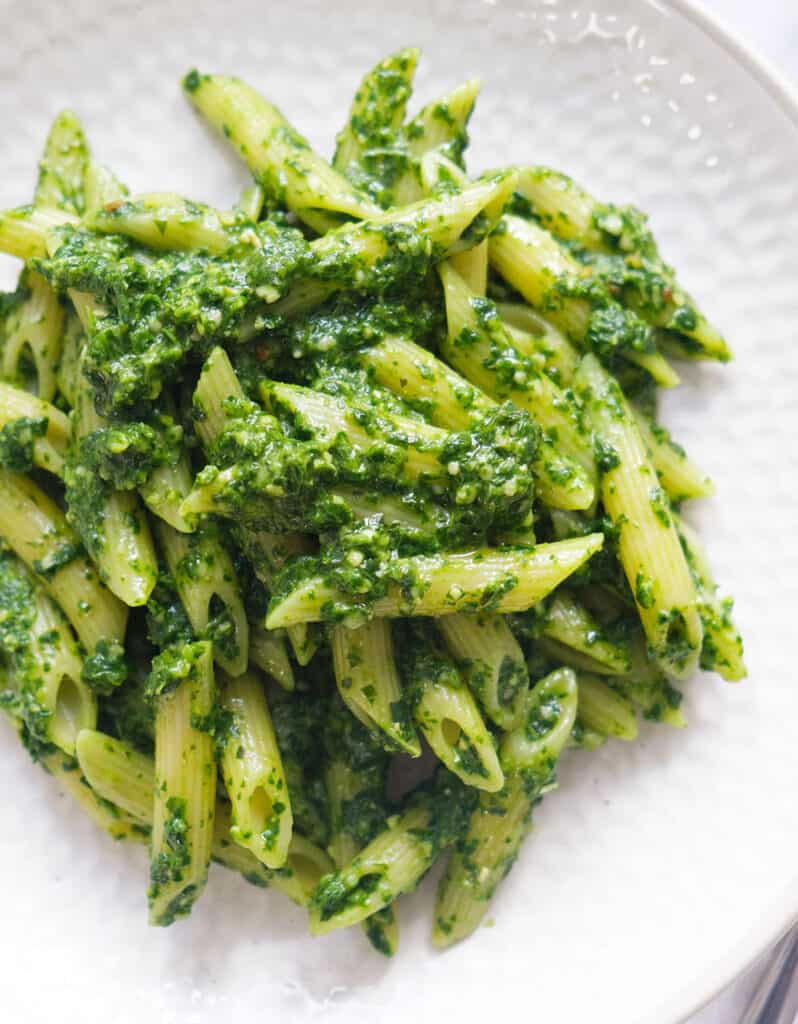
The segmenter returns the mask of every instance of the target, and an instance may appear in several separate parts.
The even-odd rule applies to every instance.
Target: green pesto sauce
[[[293,693],[279,693],[272,707],[272,719],[289,791],[295,827],[300,833],[323,847],[328,843],[330,830],[329,811],[322,773],[324,758],[324,746],[322,741],[328,698],[305,687],[301,680]]]
[[[406,744],[412,744],[416,737],[411,715],[406,701],[403,696],[397,700],[390,703],[389,708],[391,723],[396,736]],[[388,737],[387,748],[394,752],[399,752],[403,749],[401,743]]]
[[[403,681],[403,692],[409,706],[414,712],[427,689],[440,685],[457,688],[462,686],[462,680],[456,665],[444,646],[432,620],[424,619],[407,619],[397,624],[396,646],[399,666]]]
[[[117,235],[99,236],[75,229],[62,229],[63,242],[55,256],[39,261],[38,267],[58,291],[74,288],[91,293],[109,312],[92,327],[86,351],[85,372],[92,385],[97,410],[107,416],[143,408],[159,396],[163,387],[175,380],[181,367],[193,349],[202,351],[219,342],[234,341],[256,329],[257,318],[267,312],[267,303],[262,297],[281,293],[309,256],[307,246],[299,232],[266,222],[248,228],[255,244],[232,237],[230,253],[215,257],[202,252],[152,253]]]
[[[168,798],[166,806],[168,814],[164,826],[162,847],[153,855],[150,866],[150,886],[147,894],[151,903],[159,897],[164,886],[179,885],[184,879],[186,870],[191,864],[191,852],[188,835],[189,827],[186,817],[186,800],[173,796]],[[182,887],[168,904],[158,923],[168,925],[189,913],[197,894],[197,885],[191,884]]]
[[[353,184],[365,192],[380,205],[386,207],[393,204],[395,184],[411,164],[400,127],[406,105],[411,95],[411,75],[414,62],[406,50],[382,62],[365,77],[354,98],[353,111],[348,124],[348,132],[357,143],[358,157],[342,170]],[[339,152],[345,141],[345,132],[338,139]],[[339,153],[336,153],[335,164],[339,164]]]
[[[384,550],[405,533],[404,551],[430,549],[430,541],[450,547],[487,540],[530,519],[534,500],[533,468],[541,433],[526,413],[508,402],[488,412],[469,430],[449,433],[441,443],[412,439],[389,418],[396,411],[396,399],[384,400],[380,392],[371,388],[362,372],[344,367],[334,373],[331,368],[319,383],[324,390],[348,399],[353,420],[372,440],[365,450],[353,447],[343,432],[330,443],[319,442],[300,414],[275,394],[272,399],[279,420],[249,402],[227,401],[225,426],[209,450],[210,464],[197,476],[197,485],[213,488],[213,501],[221,512],[252,527],[277,532],[292,530],[320,533],[356,527],[359,517],[347,499],[347,488],[353,486],[374,497],[375,516],[379,514],[379,494],[394,495],[414,511],[419,526],[374,524],[380,535],[370,539]],[[410,446],[434,455],[438,470],[411,485],[402,477]],[[369,567],[365,558],[355,570],[361,580]],[[229,468],[233,473],[220,479],[220,472]]]
[[[612,444],[598,434],[594,434],[593,443],[593,448],[597,466],[600,473],[603,475],[620,466],[620,458],[618,452]]]
[[[520,692],[527,688],[529,679],[528,672],[525,666],[506,654],[501,663],[497,683],[497,695],[499,704],[505,707],[513,705]]]
[[[654,581],[641,570],[637,574],[635,581],[635,598],[639,606],[644,609],[649,609],[653,607],[655,602]]]
[[[34,468],[34,448],[36,441],[45,436],[48,426],[47,418],[37,418],[21,417],[4,425],[0,431],[0,466],[13,472],[28,473]]]
[[[395,924],[395,916],[393,907],[389,905],[366,919],[364,923],[367,937],[373,948],[378,952],[387,957],[394,956],[395,948],[391,943],[386,930]]]
[[[301,383],[310,383],[329,367],[338,367],[352,354],[393,334],[411,338],[418,343],[431,345],[446,327],[439,288],[432,274],[417,280],[403,280],[387,285],[376,294],[340,291],[307,315],[294,318],[274,318],[269,321],[269,335],[231,352],[237,371],[250,397],[257,397],[257,385],[264,376]]]
[[[187,92],[192,93],[196,92],[199,88],[203,79],[207,79],[209,76],[201,76],[197,69],[193,69],[185,75],[183,82],[183,87]]]
[[[100,558],[105,549],[107,541],[105,527],[105,506],[108,498],[112,492],[112,487],[90,468],[88,464],[70,456],[66,462],[64,478],[68,521],[78,534],[86,550],[94,560]]]
[[[441,766],[432,779],[414,790],[405,801],[404,809],[422,806],[428,811],[427,825],[410,832],[424,850],[425,867],[413,881],[414,886],[445,849],[464,835],[478,798],[475,789],[467,786]],[[311,897],[311,905],[316,908],[322,921],[330,920],[350,908],[365,905],[371,895],[382,883],[385,870],[377,869],[353,880],[349,869],[324,876]],[[357,856],[351,866],[358,866]]]
[[[312,261],[306,268],[309,277],[321,281],[365,291],[378,292],[400,280],[421,280],[432,266],[443,258],[445,251],[439,244],[432,241],[429,232],[419,223],[392,223],[382,224],[365,222],[360,231],[371,238],[373,246],[380,255],[369,265],[351,243],[347,231],[332,236],[332,243],[313,253]]]
[[[183,435],[183,428],[170,417],[165,415],[156,417],[153,423],[139,422],[126,422],[102,428],[81,439],[77,462],[91,474],[96,475],[115,488],[125,490],[137,488],[144,484],[154,471],[161,466],[174,466],[181,454]]]
[[[671,524],[671,509],[670,502],[667,495],[661,486],[656,485],[649,490],[649,502],[656,517],[661,526],[667,529]]]
[[[179,597],[174,581],[168,573],[161,572],[146,606],[146,622],[147,636],[155,647],[162,648],[189,643],[196,638]]]
[[[90,555],[96,559],[103,553],[108,542],[104,511],[109,498],[115,490],[132,490],[144,485],[156,469],[176,464],[182,452],[183,427],[170,416],[155,413],[149,416],[149,421],[121,422],[102,427],[77,440],[73,439],[67,458],[64,477],[67,502],[67,518],[80,537]],[[138,517],[131,514],[127,525],[135,533],[142,529]]]
[[[643,712],[643,717],[648,720],[657,722],[662,721],[668,710],[677,710],[681,705],[683,698],[683,694],[670,684],[667,680],[663,679],[656,687],[656,698],[650,702]]]
[[[204,650],[203,643],[179,643],[164,649],[153,660],[146,687],[147,700],[154,701],[159,697],[172,691],[185,681],[195,682],[199,679],[197,663]]]
[[[91,655],[85,659],[81,676],[82,680],[88,684],[98,694],[109,694],[122,684],[127,677],[128,669],[124,646],[117,641],[110,641],[102,637],[97,643]]]
[[[689,639],[683,614],[678,608],[673,608],[667,611],[663,609],[658,616],[658,621],[661,625],[666,627],[665,641],[657,648],[656,655],[670,664],[680,668],[689,662],[695,651],[695,647]]]
[[[311,898],[312,905],[318,908],[321,920],[327,921],[353,907],[366,905],[370,896],[379,885],[384,875],[384,869],[361,876],[355,885],[349,884],[340,873],[324,875]]]
[[[427,827],[414,832],[417,838],[428,846],[430,863],[434,862],[441,852],[465,834],[478,799],[477,790],[461,782],[457,777],[441,766],[437,770],[431,781],[412,792],[408,798],[408,806],[426,806],[430,812]]]
[[[738,660],[742,660],[744,647],[742,638],[732,620],[733,602],[732,598],[726,598],[717,603],[704,600],[700,594],[698,605],[704,629],[704,634],[700,658],[700,666],[709,672],[734,667],[729,657],[723,654],[716,640],[718,636],[723,635],[725,649],[731,644],[732,648],[736,653]]]
[[[39,699],[41,688],[45,681],[44,673],[58,641],[58,632],[35,635],[32,630],[36,617],[36,584],[22,564],[9,552],[0,550],[0,657],[9,671],[14,685],[0,692],[0,705],[10,711],[22,726],[30,750],[34,757],[44,753],[49,745],[47,734],[52,713]]]
[[[396,204],[398,190],[404,180],[421,183],[421,159],[412,152],[434,130],[437,142],[435,146],[426,145],[463,169],[463,152],[469,143],[465,125],[461,125],[445,102],[439,102],[402,126],[400,121],[411,92],[407,60],[399,54],[399,59],[386,61],[366,76],[356,96],[356,108],[347,128],[357,141],[360,151],[356,159],[343,169],[345,176],[381,206],[387,208]]]
[[[100,710],[98,728],[130,744],[137,749],[149,754],[154,750],[154,704],[146,698],[146,687],[154,651],[147,643],[144,634],[144,618],[143,610],[133,618],[130,628],[131,633],[127,655],[127,678],[109,693],[100,695]],[[135,630],[136,640],[132,639]]]
[[[284,294],[296,276],[379,294],[400,282],[421,281],[441,254],[420,224],[375,224],[369,230],[381,255],[369,266],[353,247],[346,232],[333,236],[323,251],[312,252],[298,231],[266,221],[231,234],[230,251],[216,257],[202,252],[153,254],[122,238],[112,235],[96,236],[80,230],[62,229],[63,242],[56,255],[37,262],[37,266],[59,291],[72,288],[90,292],[109,311],[92,329],[86,352],[85,373],[93,386],[96,408],[106,417],[144,407],[158,397],[163,386],[174,380],[191,352],[207,350],[212,344],[247,340],[273,321],[269,306],[275,295]]]
[[[454,763],[464,775],[474,778],[487,778],[489,773],[477,749],[465,735],[461,733],[453,748]]]

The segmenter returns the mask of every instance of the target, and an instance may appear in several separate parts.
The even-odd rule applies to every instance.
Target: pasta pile
[[[542,167],[511,167],[469,178],[465,170],[466,127],[479,87],[473,80],[406,117],[418,52],[409,48],[383,60],[364,77],[328,164],[266,99],[238,79],[190,72],[185,96],[246,162],[254,179],[232,210],[221,210],[168,193],[134,196],[91,155],[77,117],[63,112],[49,131],[32,204],[0,213],[0,250],[24,260],[18,288],[0,299],[0,700],[29,751],[111,836],[148,843],[150,921],[165,926],[193,909],[213,860],[305,906],[315,935],[360,923],[375,949],[390,956],[398,945],[397,899],[446,856],[434,917],[434,942],[443,947],[472,933],[517,855],[537,802],[556,786],[557,762],[565,750],[636,738],[639,717],[683,726],[678,684],[700,666],[735,681],[745,676],[741,640],[681,506],[712,491],[710,482],[656,419],[656,391],[679,383],[670,358],[729,360],[729,349],[664,263],[644,216],[632,207],[601,203],[565,175]],[[424,754],[430,767],[425,782],[400,798],[386,787],[392,763]]]

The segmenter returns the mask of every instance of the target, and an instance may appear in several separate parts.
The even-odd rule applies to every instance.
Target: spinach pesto
[[[682,686],[698,666],[733,681],[745,677],[742,640],[682,505],[711,493],[712,484],[657,419],[657,389],[679,383],[670,358],[728,360],[731,352],[665,261],[645,217],[633,206],[600,202],[565,174],[543,167],[513,166],[474,176],[466,170],[468,125],[480,84],[470,79],[407,116],[419,51],[408,47],[386,57],[363,77],[328,162],[272,103],[240,79],[190,70],[182,83],[187,100],[245,163],[252,183],[223,210],[171,193],[133,194],[94,158],[75,114],[59,114],[47,139],[33,202],[0,214],[0,249],[24,261],[18,288],[0,298],[0,702],[29,750],[112,836],[150,843],[150,923],[165,927],[193,910],[216,860],[258,887],[275,887],[306,910],[313,934],[359,924],[375,952],[392,957],[398,948],[402,897],[445,858],[433,916],[434,944],[446,946],[473,933],[516,858],[540,800],[556,789],[561,756],[580,758],[610,740],[633,741],[642,721],[682,727]]]
[[[239,342],[258,331],[258,317],[265,315],[269,304],[262,296],[273,298],[299,265],[306,246],[299,232],[269,223],[249,226],[247,241],[237,241],[231,232],[230,252],[217,256],[204,252],[158,253],[153,259],[130,239],[115,234],[103,235],[72,228],[64,229],[55,255],[41,261],[41,271],[57,290],[75,289],[92,294],[103,312],[96,318],[85,347],[84,370],[96,408],[103,415],[150,409],[165,385],[176,380],[182,366],[196,348],[227,340]]]
[[[0,465],[15,472],[28,473],[35,467],[35,442],[46,434],[48,422],[44,417],[32,418],[22,416],[5,424],[0,429]]]

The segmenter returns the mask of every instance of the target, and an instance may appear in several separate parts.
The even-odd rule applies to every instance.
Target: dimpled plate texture
[[[471,169],[527,159],[565,168],[603,198],[636,202],[650,212],[663,248],[709,315],[724,327],[738,357],[729,367],[685,368],[683,387],[664,402],[665,419],[717,482],[718,496],[689,511],[705,535],[723,589],[737,595],[751,678],[738,687],[704,675],[687,687],[687,731],[644,725],[639,743],[566,756],[558,792],[546,799],[518,864],[495,901],[488,926],[447,954],[435,954],[429,941],[434,879],[401,903],[402,949],[391,964],[370,953],[359,930],[311,940],[302,913],[279,894],[256,890],[217,867],[191,919],[164,931],[147,928],[145,850],[115,845],[92,828],[17,746],[10,729],[1,731],[3,839],[0,843],[2,1018],[15,1024],[59,1019],[87,1024],[204,1024],[232,1018],[293,1022],[475,1021],[520,1012],[531,1019],[600,1024],[674,1023],[710,995],[798,910],[795,867],[798,854],[798,691],[792,649],[798,605],[798,545],[793,508],[798,472],[798,378],[796,269],[798,132],[788,106],[682,9],[642,0],[409,0],[380,7],[352,0],[325,2],[65,0],[58,4],[0,0],[0,123],[3,141],[0,207],[29,201],[37,156],[52,115],[68,104],[82,116],[96,153],[138,190],[170,190],[229,206],[246,176],[190,112],[179,91],[180,76],[192,66],[238,74],[262,89],[328,155],[360,74],[384,53],[410,43],[424,48],[416,95],[424,101],[476,73],[485,83],[472,126]],[[17,269],[7,260],[0,267],[6,286]]]

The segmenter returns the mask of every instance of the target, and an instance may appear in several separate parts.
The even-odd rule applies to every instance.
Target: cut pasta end
[[[77,740],[83,731],[94,729],[97,713],[96,703],[90,690],[83,684],[75,680],[70,675],[64,675],[58,684],[50,733],[53,742],[66,753],[71,755],[75,753]]]

